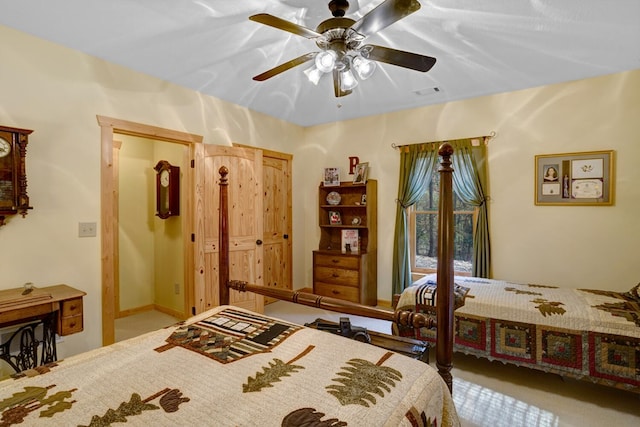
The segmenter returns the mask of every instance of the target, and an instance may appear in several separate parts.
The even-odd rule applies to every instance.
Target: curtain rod
[[[481,142],[479,140],[483,139],[484,144],[487,145],[491,139],[495,138],[497,134],[494,130],[488,135],[469,138],[456,138],[459,139],[470,139],[473,141],[474,139],[478,140],[478,144],[479,143]],[[392,148],[397,149],[411,145],[425,144],[434,143],[443,143],[451,140],[443,140],[441,141],[434,141],[422,143],[406,144],[401,145],[397,145],[394,143],[390,144]]]

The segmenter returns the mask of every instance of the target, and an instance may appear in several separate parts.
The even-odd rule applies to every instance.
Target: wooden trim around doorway
[[[103,116],[96,115],[101,131],[101,247],[102,289],[101,295],[102,305],[102,345],[108,345],[115,342],[115,330],[114,323],[116,312],[115,298],[117,269],[117,249],[118,229],[115,217],[117,204],[116,197],[114,162],[113,153],[114,149],[113,134],[122,134],[182,144],[190,147],[189,152],[190,161],[194,160],[195,147],[203,142],[203,136],[151,126]],[[194,250],[189,244],[194,214],[193,191],[188,191],[183,196],[184,203],[187,208],[187,226],[184,230],[185,242],[185,271],[186,275],[185,296],[187,302],[193,302],[193,294],[194,272],[192,268],[194,255]],[[188,168],[187,177],[189,188],[194,188],[193,168]]]

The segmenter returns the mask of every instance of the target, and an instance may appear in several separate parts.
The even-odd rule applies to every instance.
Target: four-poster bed
[[[390,311],[333,298],[300,292],[253,285],[241,281],[229,280],[229,248],[227,178],[229,171],[224,166],[220,170],[220,218],[219,222],[220,248],[219,276],[220,280],[220,304],[229,304],[229,288],[239,291],[248,291],[278,299],[337,312],[391,321],[397,324],[418,328],[436,328],[436,367],[451,391],[452,381],[451,373],[453,353],[453,335],[454,301],[453,286],[454,270],[453,266],[454,248],[453,198],[451,158],[453,150],[450,144],[445,143],[440,147],[439,154],[442,158],[440,172],[441,176],[440,183],[438,250],[438,271],[440,278],[438,286],[436,317],[405,310]]]
[[[221,305],[173,326],[20,373],[0,383],[0,408],[3,425],[108,425],[119,422],[135,425],[297,426],[301,425],[442,426],[460,426],[451,395],[452,319],[451,292],[445,291],[446,279],[439,297],[438,318],[403,311],[393,312],[308,294],[268,288],[231,280],[229,276],[229,247],[227,201],[227,169],[221,167],[220,198],[219,292]],[[343,313],[379,318],[417,327],[438,326],[436,358],[439,373],[426,363],[385,349],[228,305],[230,289],[254,292],[284,300]],[[441,227],[445,231],[440,244],[444,260],[441,275],[453,278],[451,246],[451,203],[444,200]],[[444,192],[451,186],[450,151],[444,146],[443,179]]]

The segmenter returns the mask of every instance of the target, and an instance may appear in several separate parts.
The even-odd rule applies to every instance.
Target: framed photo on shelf
[[[354,178],[353,180],[353,184],[365,184],[367,180],[368,170],[368,162],[364,163],[358,163],[355,168]]]
[[[339,211],[329,211],[329,221],[330,225],[340,225],[342,224],[341,215]]]
[[[535,155],[535,205],[612,205],[614,192],[614,150],[602,151],[541,155]]]
[[[323,180],[323,184],[325,187],[338,186],[340,185],[339,168],[335,167],[328,168],[324,168]]]

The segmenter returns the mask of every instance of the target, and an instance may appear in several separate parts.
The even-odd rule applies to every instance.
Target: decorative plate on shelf
[[[341,202],[341,197],[339,193],[334,191],[332,191],[327,195],[326,199],[328,204],[333,205],[337,205]]]

